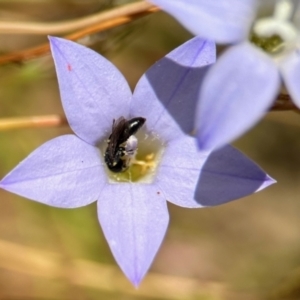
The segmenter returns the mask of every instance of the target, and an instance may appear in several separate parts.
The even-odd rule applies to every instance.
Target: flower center
[[[103,154],[104,160],[107,167],[106,170],[109,182],[110,183],[126,183],[131,182],[148,183],[148,184],[153,182],[157,167],[160,161],[164,148],[164,144],[160,138],[155,134],[147,132],[145,126],[139,127],[132,135],[128,136],[126,126],[120,127],[119,123],[117,123],[121,118],[114,123],[112,132],[107,140],[100,143],[100,149]],[[140,119],[138,118],[127,120],[122,118],[130,124],[131,120]],[[115,149],[111,151],[111,146]],[[124,137],[124,131],[125,133],[125,140]]]
[[[298,31],[296,27],[292,22],[295,12],[295,10],[298,4],[298,0],[277,0],[276,1],[274,12],[272,16],[259,19],[254,23],[252,30],[250,34],[250,41],[258,47],[270,54],[275,56],[280,55],[294,48],[296,44],[296,42],[298,35]]]

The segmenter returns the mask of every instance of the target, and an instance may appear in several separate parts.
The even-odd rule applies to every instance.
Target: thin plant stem
[[[129,23],[137,19],[155,12],[159,10],[158,8],[152,5],[147,4],[147,5],[143,2],[136,2],[138,3],[128,4],[121,7],[131,6],[130,10],[126,9],[122,9],[119,7],[114,9],[109,12],[111,12],[114,10],[119,14],[110,14],[113,18],[94,24],[68,35],[64,36],[64,38],[75,41],[88,35],[99,32],[107,30],[124,24]],[[39,57],[44,55],[50,52],[49,42],[41,45],[31,48],[10,53],[0,56],[0,65],[1,65],[13,62],[17,63],[22,62],[26,60]],[[120,13],[121,11],[123,15]]]
[[[103,11],[84,17],[72,20],[65,21],[51,22],[14,22],[0,21],[0,34],[35,34],[39,35],[56,34],[62,34],[75,31],[84,28],[123,17],[129,16],[148,11],[156,7],[148,2],[141,1],[120,6],[103,12]]]
[[[0,131],[4,131],[13,129],[30,128],[52,127],[59,127],[64,126],[68,124],[66,118],[60,115],[47,115],[43,116],[35,116],[25,117],[5,118],[1,118],[0,121]]]
[[[26,117],[4,118],[0,118],[0,131],[4,131],[8,130],[26,128],[31,128],[54,127],[60,127],[68,125],[67,121],[65,117],[57,114],[57,115],[34,116]],[[280,94],[276,100],[273,106],[269,111],[291,111],[300,112],[300,110],[295,106],[291,100],[290,96],[286,94]]]

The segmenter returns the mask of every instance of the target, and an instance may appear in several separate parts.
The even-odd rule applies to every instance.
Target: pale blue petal
[[[279,91],[281,81],[278,70],[272,59],[249,43],[244,43],[239,45],[231,47],[227,52],[223,54],[217,62],[209,71],[205,79],[200,93],[196,121],[197,135],[199,148],[203,150],[209,150],[221,147],[226,144],[232,141],[244,133],[257,123],[266,113],[274,101]]]
[[[228,145],[212,153],[206,161],[201,171],[195,192],[195,198],[198,203],[203,206],[213,206],[223,204],[233,200],[247,196],[259,191],[277,182],[267,174],[256,164],[239,151]]]
[[[207,152],[205,153],[198,150],[194,139],[184,135],[181,139],[168,144],[163,154],[163,158],[160,164],[154,183],[159,187],[159,191],[166,200],[176,205],[189,208],[194,208],[206,206],[213,206],[221,204],[249,195],[265,188],[275,182],[256,164],[236,149],[228,145],[218,150],[211,153]]]
[[[163,140],[168,141],[176,138],[180,132],[190,133],[194,128],[195,107],[198,100],[198,93],[202,83],[203,78],[211,64],[215,62],[216,56],[214,43],[198,38],[194,38],[176,49],[152,66],[141,78],[136,87],[131,105],[130,112],[131,116],[141,116],[147,119],[145,124],[149,132],[153,132],[160,135]]]
[[[232,43],[246,39],[248,35],[250,27],[255,17],[256,6],[257,0],[148,0],[151,2],[159,6],[164,10],[173,16],[194,34],[209,39],[214,40],[218,43]]]
[[[0,183],[0,187],[6,190],[19,195],[51,206],[66,208],[73,208],[87,205],[97,200],[103,186],[106,182],[106,177],[98,149],[84,142],[74,135],[64,135],[56,138],[47,142],[35,150],[3,179]]]
[[[200,172],[209,154],[209,153],[200,152],[197,147],[195,138],[185,135],[180,135],[182,136],[178,139],[168,143],[164,151],[155,179],[154,183],[159,187],[159,191],[163,198],[176,205],[184,207],[193,208],[201,207],[202,205],[198,203],[194,196]]]
[[[98,203],[98,212],[99,220],[108,243],[115,258],[120,267],[131,282],[136,286],[138,286],[149,268],[163,240],[168,224],[169,217],[166,202],[158,192],[155,186],[149,185],[124,183],[122,184],[108,184],[100,195]]]
[[[293,53],[288,56],[281,64],[281,71],[284,82],[289,94],[292,98],[295,104],[300,108],[300,85],[299,81],[300,77],[300,50],[296,49]]]
[[[113,119],[117,119],[121,116],[128,117],[129,105],[132,95],[128,84],[122,75],[115,66],[99,54],[90,49],[76,43],[60,38],[50,37],[50,44],[56,68],[62,102],[65,113],[72,130],[82,139],[90,144],[94,145],[109,135],[112,127]]]

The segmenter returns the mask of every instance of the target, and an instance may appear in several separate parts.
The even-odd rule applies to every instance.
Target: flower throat
[[[259,19],[254,23],[252,30],[250,34],[249,39],[253,44],[260,48],[267,53],[271,55],[279,55],[289,49],[294,47],[298,34],[298,30],[292,21],[295,10],[298,4],[293,0],[277,0],[275,3],[274,11],[272,16]]]
[[[108,139],[104,153],[104,160],[108,169],[108,178],[111,183],[128,182],[139,182],[148,183],[152,182],[154,170],[156,169],[157,163],[156,161],[161,148],[162,143],[157,137],[152,134],[147,134],[143,127],[146,119],[142,117],[138,117],[127,120],[123,116],[118,119],[113,121],[112,131]]]

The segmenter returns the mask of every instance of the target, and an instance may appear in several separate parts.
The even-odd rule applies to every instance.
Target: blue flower
[[[209,71],[201,87],[196,116],[196,124],[199,149],[209,150],[221,147],[237,138],[258,122],[270,108],[275,100],[283,83],[297,106],[300,108],[300,86],[299,82],[300,74],[300,22],[299,18],[300,6],[298,0],[257,1],[251,0],[220,0],[216,1],[194,0],[153,0],[152,2],[160,6],[175,17],[194,33],[221,43],[235,43],[223,54]],[[273,8],[273,15],[255,19],[255,11],[260,17],[261,9]]]
[[[194,129],[193,123],[198,92],[198,86],[210,66],[215,60],[215,44],[196,38],[176,49],[152,66],[141,78],[132,94],[126,81],[119,71],[105,58],[91,50],[73,42],[51,36],[50,41],[57,74],[63,107],[70,125],[74,133],[55,138],[42,145],[32,153],[5,177],[0,183],[1,188],[36,201],[52,206],[64,208],[74,208],[84,206],[97,200],[99,221],[111,250],[119,266],[134,285],[138,286],[151,264],[163,240],[169,221],[167,201],[183,207],[194,208],[218,205],[256,192],[274,183],[272,179],[255,164],[233,147],[227,146],[215,152],[199,152],[194,138],[188,134]],[[115,157],[122,165],[129,166],[120,172],[112,172],[108,167],[108,161],[112,160],[113,167]],[[131,129],[136,124],[134,118],[142,118],[136,131]]]

